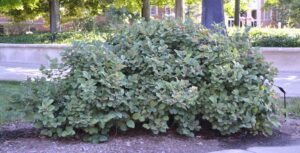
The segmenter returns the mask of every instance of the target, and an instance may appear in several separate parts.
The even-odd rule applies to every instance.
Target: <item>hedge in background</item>
[[[255,28],[251,30],[249,34],[252,42],[253,44],[253,46],[268,47],[300,47],[300,29],[274,29],[268,28],[261,29]]]
[[[137,23],[128,28],[123,29],[112,38],[108,40],[104,50],[104,44],[97,42],[89,43],[81,42],[77,43],[62,55],[64,63],[57,66],[54,62],[51,70],[43,69],[44,77],[33,81],[29,80],[25,83],[23,94],[15,97],[16,108],[25,108],[25,115],[34,116],[34,121],[36,126],[43,129],[42,134],[58,137],[69,137],[81,134],[84,140],[93,142],[106,141],[111,130],[120,130],[125,131],[129,128],[134,128],[138,125],[150,130],[155,134],[166,132],[171,127],[176,128],[178,133],[189,136],[194,136],[194,132],[201,130],[201,121],[206,120],[217,130],[224,135],[245,131],[254,134],[260,132],[271,135],[273,125],[277,125],[277,120],[272,114],[272,92],[266,81],[272,83],[275,72],[269,64],[264,61],[261,55],[251,49],[251,45],[247,40],[245,34],[230,37],[211,32],[190,22],[182,24],[168,20]]]
[[[264,47],[300,47],[300,29],[294,29],[288,28],[284,29],[266,28],[251,28],[250,32],[249,33],[250,40],[253,46]],[[236,29],[232,28],[231,28],[228,30],[230,35],[232,35],[235,31],[236,33]]]
[[[249,37],[251,42],[253,46],[266,47],[300,47],[300,29],[291,29],[289,28],[285,29],[263,28],[252,28],[249,33]],[[56,39],[53,43],[60,43],[58,44],[65,43],[70,44],[74,41],[88,41],[99,40],[103,41],[105,36],[106,37],[108,33],[115,33],[111,31],[107,33],[100,33],[90,32],[86,33],[82,32],[64,32],[56,34]],[[51,33],[42,33],[38,34],[34,34],[5,36],[0,36],[0,43],[17,43],[24,44],[22,43],[29,44],[46,43],[51,43],[50,39],[52,35]],[[233,35],[235,28],[228,28],[229,35]]]
[[[0,43],[5,43],[24,44],[44,44],[53,43],[66,44],[70,44],[74,41],[90,41],[90,42],[94,40],[104,40],[104,37],[108,34],[104,33],[100,33],[88,32],[90,33],[84,32],[61,32],[63,33],[58,33],[54,35],[50,33],[46,33],[26,34],[18,35],[4,36],[0,36]],[[55,39],[52,41],[53,37]]]

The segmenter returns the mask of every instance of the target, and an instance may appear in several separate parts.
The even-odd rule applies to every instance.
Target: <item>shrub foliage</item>
[[[298,29],[272,29],[270,28],[266,29],[262,29],[254,28],[249,32],[250,36],[253,46],[266,47],[300,47],[300,30]]]
[[[282,29],[268,28],[251,28],[251,30],[249,32],[249,37],[251,42],[253,46],[264,47],[300,47],[300,30],[298,29],[286,28]],[[237,29],[233,28],[231,28],[228,30],[230,34],[231,34],[235,33]]]
[[[42,133],[49,136],[68,137],[78,134],[82,136],[84,140],[95,142],[107,140],[110,130],[115,129],[125,131],[129,128],[135,128],[138,124],[156,134],[165,132],[171,127],[177,128],[178,133],[189,136],[194,136],[194,132],[201,129],[201,121],[206,120],[211,124],[213,129],[217,130],[224,135],[245,131],[255,134],[259,132],[270,134],[272,130],[272,126],[276,124],[276,119],[272,115],[272,91],[265,81],[272,82],[275,72],[269,64],[263,61],[263,57],[258,53],[252,50],[246,34],[237,35],[230,37],[217,33],[213,33],[190,22],[180,23],[168,20],[137,23],[128,28],[123,29],[105,44],[98,42],[89,43],[81,42],[76,43],[62,55],[64,63],[57,65],[54,61],[52,69],[42,69],[44,77],[26,81],[24,85],[24,93],[15,97],[15,103],[25,109],[26,115],[33,115],[35,124],[39,128],[43,128]]]
[[[38,33],[30,34],[12,35],[8,35],[0,36],[0,43],[5,43],[24,44],[41,44],[39,43],[46,44],[52,43],[65,44],[72,44],[73,41],[87,41],[91,42],[94,40],[104,40],[104,37],[106,37],[107,33],[101,32],[96,33],[94,32],[60,32],[62,33],[57,33],[53,35],[52,33]]]
[[[127,25],[119,21],[123,18],[126,18],[126,12],[123,12],[123,15],[118,16],[119,17],[121,16],[121,18],[111,17],[112,20],[110,21],[112,25],[111,30],[107,27],[109,25],[103,25],[98,27],[99,30],[95,30],[94,23],[90,23],[91,19],[85,19],[88,21],[80,22],[77,28],[82,30],[83,32],[68,32],[56,33],[54,43],[58,43],[60,44],[65,43],[70,44],[74,41],[88,41],[90,42],[95,40],[98,41],[98,40],[103,41],[108,35],[112,35],[117,32],[117,29],[121,29],[122,27]],[[252,28],[249,33],[249,37],[251,42],[253,46],[262,47],[300,47],[300,30],[298,29],[287,28],[285,29],[260,28]],[[54,35],[50,33],[35,33],[33,34],[28,34],[4,36],[0,36],[0,43],[11,43],[32,44],[41,43],[45,44],[52,43],[51,38]],[[234,28],[228,28],[229,35],[233,35],[237,30]],[[118,14],[122,13],[122,9],[121,12],[114,12]],[[114,10],[110,15],[113,16]],[[91,32],[85,32],[86,31],[93,31]]]

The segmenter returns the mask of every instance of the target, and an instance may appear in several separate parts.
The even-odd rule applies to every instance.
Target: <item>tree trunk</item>
[[[175,18],[181,21],[184,21],[185,10],[184,9],[184,0],[176,0],[175,7]]]
[[[224,18],[224,9],[223,0],[202,0],[202,25],[203,25],[207,28],[212,30],[214,29],[213,26],[215,24],[222,24],[224,27],[225,29]]]
[[[150,0],[143,0],[142,15],[143,18],[147,21],[151,20],[150,19]]]
[[[240,21],[240,0],[235,0],[235,5],[234,20],[234,24],[235,26],[239,26],[240,24],[239,25]]]
[[[51,33],[55,33],[59,31],[60,22],[59,15],[59,1],[57,0],[50,0],[49,4],[50,6],[50,29]]]

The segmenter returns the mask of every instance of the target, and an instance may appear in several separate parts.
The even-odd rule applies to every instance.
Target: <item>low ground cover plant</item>
[[[75,135],[82,135],[83,140],[93,142],[106,141],[111,130],[118,130],[125,131],[139,125],[144,128],[151,130],[154,134],[163,133],[172,128],[176,128],[178,133],[189,136],[194,136],[194,132],[201,130],[201,121],[208,121],[212,128],[225,135],[242,132],[271,134],[273,126],[278,124],[276,118],[272,112],[272,89],[267,83],[272,83],[276,72],[270,65],[264,61],[262,55],[252,49],[246,33],[239,33],[229,37],[216,32],[212,32],[191,22],[180,23],[169,20],[136,23],[129,27],[123,29],[113,37],[104,42],[77,42],[70,48],[62,54],[63,64],[52,63],[52,69],[41,69],[45,77],[26,81],[22,94],[16,95],[14,99],[15,109],[22,108],[27,116],[34,116],[34,122],[37,127],[42,129],[41,133],[48,136],[57,137],[71,137]]]

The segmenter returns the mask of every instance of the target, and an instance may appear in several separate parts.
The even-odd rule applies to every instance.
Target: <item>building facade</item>
[[[32,21],[26,21],[18,23],[15,23],[11,21],[7,18],[5,17],[1,17],[0,15],[0,35],[3,34],[17,34],[24,33],[28,31],[47,31],[48,29],[49,28],[45,27],[45,23],[44,19],[40,18],[36,20]]]
[[[251,1],[253,2],[249,3],[247,12],[241,14],[240,19],[240,26],[244,26],[261,27],[277,27],[281,28],[281,24],[276,21],[276,11],[274,11],[271,9],[265,9],[264,6],[266,0],[253,0]],[[234,19],[226,17],[226,24],[228,27],[232,27]]]
[[[150,9],[150,14],[152,18],[157,19],[171,18],[175,19],[175,12],[174,8],[172,8],[168,6],[160,7],[152,5]],[[200,4],[197,4],[193,5],[185,5],[185,16],[193,19],[200,22],[201,18],[201,6]]]

